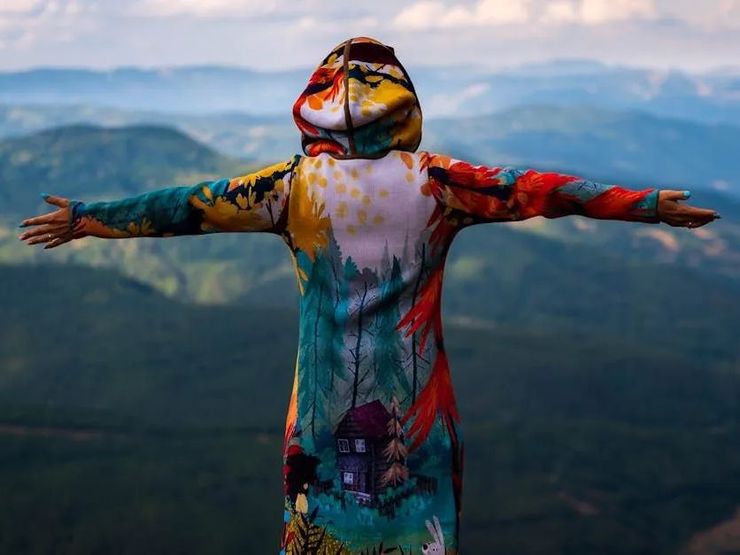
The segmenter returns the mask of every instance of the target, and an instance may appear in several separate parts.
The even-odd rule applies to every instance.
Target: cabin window
[[[353,484],[353,473],[351,472],[344,472],[343,475],[343,482],[346,484]]]
[[[338,443],[339,451],[343,453],[349,453],[350,451],[349,447],[349,443],[347,439],[338,439]]]
[[[356,452],[360,452],[362,453],[366,452],[365,444],[365,440],[363,439],[355,439],[355,448]]]

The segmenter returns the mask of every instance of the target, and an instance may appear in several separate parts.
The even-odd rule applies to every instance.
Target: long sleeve
[[[426,153],[426,161],[430,191],[440,203],[448,220],[461,227],[483,222],[516,221],[539,216],[554,218],[570,215],[582,215],[590,218],[655,223],[660,223],[657,212],[659,190],[655,188],[632,190],[619,186],[594,182],[577,176],[508,167],[489,167],[472,164],[446,156]]]
[[[76,236],[93,236],[105,238],[163,237],[221,232],[267,232],[279,234],[284,230],[287,202],[293,170],[301,157],[297,155],[290,160],[273,165],[256,172],[228,179],[202,182],[191,186],[173,186],[118,200],[87,203],[76,200],[72,202],[72,223]]]

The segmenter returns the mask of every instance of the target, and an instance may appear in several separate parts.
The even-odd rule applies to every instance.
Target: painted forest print
[[[413,84],[391,48],[367,37],[356,37],[336,46],[317,67],[292,109],[304,153],[247,175],[161,189],[117,201],[84,203],[73,199],[70,213],[75,237],[162,237],[224,232],[264,232],[280,236],[288,247],[300,296],[299,339],[283,440],[283,525],[279,551],[283,555],[411,554],[458,555],[461,510],[464,442],[443,339],[441,300],[445,259],[456,234],[470,225],[576,214],[595,218],[657,223],[658,189],[631,190],[558,173],[478,165],[417,149],[421,140],[421,111]]]
[[[290,216],[283,236],[293,252],[301,299],[301,311],[295,385],[286,425],[285,448],[286,517],[282,545],[286,554],[307,552],[304,543],[315,536],[328,546],[326,553],[394,552],[421,552],[434,541],[424,521],[438,522],[449,539],[448,553],[454,553],[461,480],[451,474],[462,469],[462,440],[446,359],[438,357],[442,328],[434,326],[434,315],[439,309],[442,264],[448,243],[434,240],[431,220],[438,206],[431,194],[421,193],[425,176],[418,158],[396,152],[381,161],[356,160],[340,162],[325,154],[305,161],[294,172],[288,209]],[[394,190],[383,177],[390,169],[415,177]],[[407,230],[393,240],[386,231],[389,224]],[[353,176],[376,174],[366,187]],[[328,185],[327,173],[336,181],[332,189]],[[302,222],[303,216],[319,220],[313,223]],[[409,212],[399,213],[396,207],[403,204]]]

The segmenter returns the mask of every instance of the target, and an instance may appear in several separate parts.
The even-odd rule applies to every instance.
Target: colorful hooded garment
[[[558,173],[474,164],[418,149],[421,138],[422,115],[412,82],[391,48],[364,36],[341,43],[319,64],[292,110],[302,137],[303,154],[247,175],[164,189],[121,200],[91,203],[73,202],[73,221],[77,234],[111,238],[188,235],[221,232],[266,232],[281,235],[291,255],[300,296],[300,328],[292,391],[288,405],[283,447],[284,515],[280,554],[357,554],[362,553],[459,554],[464,442],[444,344],[440,306],[445,259],[457,232],[474,224],[579,215],[600,219],[657,223],[657,189],[631,190]]]

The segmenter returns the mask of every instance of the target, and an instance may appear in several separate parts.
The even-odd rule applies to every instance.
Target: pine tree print
[[[388,432],[390,440],[383,453],[391,465],[383,474],[381,480],[382,485],[396,485],[408,479],[409,475],[408,467],[406,465],[406,460],[408,453],[405,443],[405,435],[401,421],[400,404],[396,396],[393,396],[391,403],[391,418],[388,424]]]
[[[384,280],[380,288],[380,303],[394,308],[381,312],[375,316],[374,322],[375,326],[373,348],[375,383],[379,391],[375,396],[390,400],[396,391],[401,391],[407,398],[411,391],[411,386],[405,371],[403,362],[404,356],[404,345],[400,332],[395,329],[395,324],[400,318],[400,311],[397,305],[399,296],[403,288],[401,269],[398,258],[394,256],[389,276]]]

